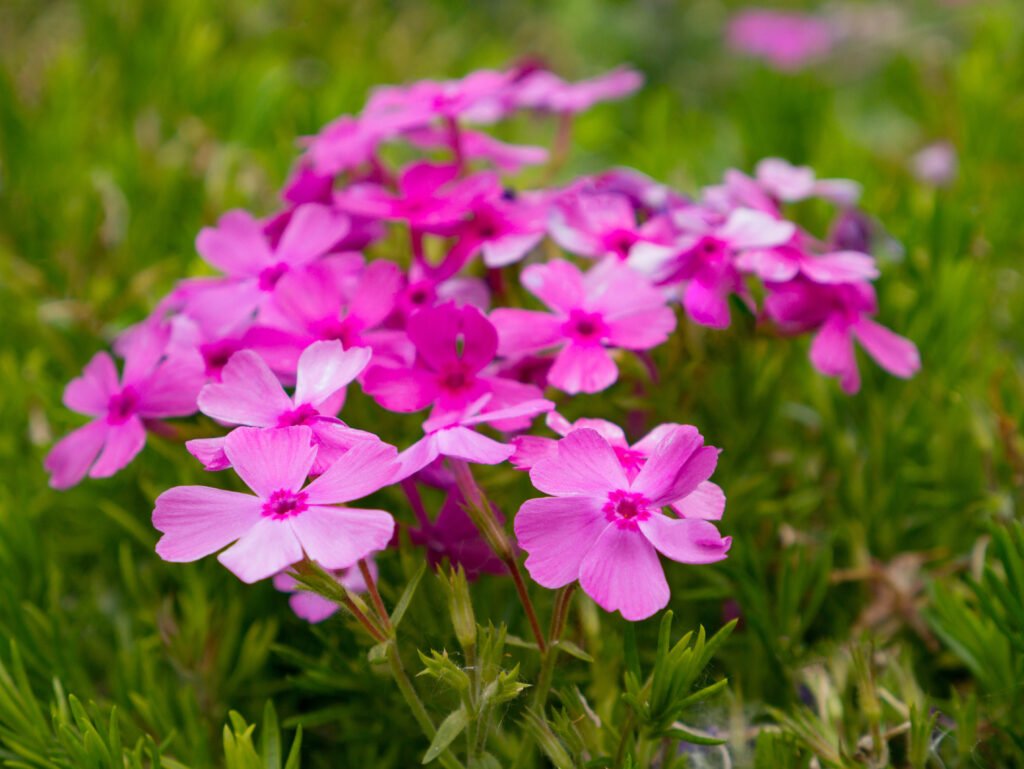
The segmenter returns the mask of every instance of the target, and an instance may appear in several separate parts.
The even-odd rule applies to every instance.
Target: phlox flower
[[[465,510],[465,502],[458,490],[453,488],[448,493],[434,521],[427,518],[424,513],[420,515],[419,526],[408,531],[412,543],[425,548],[428,564],[437,569],[446,559],[452,567],[462,566],[468,579],[475,579],[483,573],[502,574],[507,573],[507,568],[482,537]],[[498,509],[491,508],[499,525],[504,523],[504,517]]]
[[[511,101],[518,107],[562,114],[575,114],[586,110],[599,102],[620,99],[638,90],[643,85],[643,76],[637,71],[627,68],[619,68],[590,79],[574,82],[568,82],[549,71],[541,69],[534,70],[520,77],[511,88]]]
[[[616,347],[634,350],[648,349],[662,343],[676,326],[675,314],[666,306],[664,296],[641,275],[612,257],[591,268],[585,275],[575,265],[563,260],[529,266],[522,272],[521,283],[548,307],[550,312],[499,308],[491,313],[491,319],[498,331],[500,354],[517,355],[545,349],[560,348],[548,377],[550,384],[569,393],[597,392],[610,386],[617,379],[618,369],[606,347]]]
[[[485,370],[494,360],[498,345],[498,336],[494,327],[477,308],[467,305],[459,307],[451,302],[418,312],[409,319],[406,331],[416,350],[416,360],[412,366],[371,365],[364,379],[364,390],[386,409],[401,412],[412,412],[434,405],[434,416],[446,413],[461,413],[481,398],[491,395],[490,406],[497,409],[540,398],[542,393],[537,388],[492,375]]]
[[[64,390],[63,403],[70,410],[95,418],[91,422],[75,430],[57,442],[46,457],[44,465],[50,475],[50,486],[60,489],[74,486],[87,475],[94,478],[109,477],[127,465],[144,447],[147,421],[190,415],[196,411],[196,397],[205,380],[203,362],[194,351],[178,351],[171,355],[166,354],[169,328],[146,325],[138,328],[121,347],[125,358],[123,372],[119,379],[115,363],[108,353],[97,353],[85,367],[81,376],[71,381]]]
[[[657,553],[682,563],[703,564],[724,559],[732,540],[721,536],[715,526],[707,520],[674,518],[663,513],[662,508],[689,495],[714,472],[719,450],[705,445],[698,431],[690,426],[677,426],[662,437],[639,472],[630,480],[611,444],[593,429],[575,429],[558,443],[557,456],[539,461],[529,473],[534,486],[551,497],[527,500],[517,513],[513,527],[520,546],[529,554],[525,564],[532,578],[544,587],[559,588],[578,579],[583,590],[607,611],[618,611],[628,620],[645,619],[666,606],[671,594]]]
[[[313,624],[322,622],[335,614],[340,607],[335,602],[309,591],[302,589],[289,571],[285,570],[273,576],[273,585],[278,591],[290,593],[289,603],[294,613],[299,617]],[[368,587],[360,569],[354,566],[346,569],[336,570],[332,573],[337,582],[349,591],[355,593],[365,593]],[[367,566],[373,579],[377,578],[378,571],[375,559],[367,557]]]
[[[547,426],[563,438],[578,429],[590,429],[601,435],[613,449],[629,480],[634,479],[664,437],[681,426],[673,423],[661,424],[633,444],[629,443],[621,427],[611,422],[601,419],[583,418],[570,422],[554,410],[546,415]],[[723,490],[712,481],[701,481],[694,490],[681,499],[671,503],[671,507],[680,517],[708,520],[720,520],[723,514],[726,500]],[[529,470],[540,461],[557,457],[559,440],[540,436],[525,435],[513,438],[515,453],[510,459],[513,465],[520,470]]]
[[[516,425],[554,408],[554,403],[540,398],[493,410],[485,410],[491,398],[490,394],[484,396],[461,412],[443,412],[425,421],[423,427],[425,436],[399,455],[402,479],[412,475],[442,456],[480,464],[500,464],[512,456],[515,447],[494,440],[477,432],[473,428],[481,424]]]
[[[361,120],[382,121],[402,120],[410,130],[428,124],[436,119],[463,120],[473,123],[492,123],[508,113],[505,95],[513,73],[490,70],[478,70],[460,79],[443,81],[424,80],[403,86],[385,86],[374,89],[361,116]]]
[[[528,145],[515,145],[503,142],[485,133],[460,128],[459,135],[459,146],[462,157],[465,161],[481,160],[490,163],[503,173],[516,174],[525,167],[544,164],[549,156],[548,150],[543,147]],[[437,127],[424,127],[406,133],[405,138],[414,145],[421,148],[451,148],[452,131]]]
[[[642,242],[658,242],[645,228],[637,223],[636,214],[627,196],[609,193],[583,194],[576,193],[568,195],[553,206],[549,223],[549,232],[557,243],[573,254],[595,258],[613,255],[622,260],[628,259],[635,245]]]
[[[695,209],[683,209],[672,216],[679,233],[673,245],[644,243],[637,246],[630,261],[635,268],[661,283],[686,282],[681,301],[689,317],[697,323],[714,328],[727,328],[731,320],[727,297],[732,293],[744,294],[744,289],[736,263],[737,257],[747,250],[771,248],[789,242],[796,232],[795,225],[754,209],[737,209],[723,219]]]
[[[303,351],[298,361],[294,396],[289,396],[264,360],[252,350],[241,350],[235,353],[224,368],[219,382],[207,384],[199,393],[198,405],[201,412],[223,423],[275,429],[306,424],[311,430],[314,443],[318,449],[312,471],[316,475],[322,473],[355,442],[376,437],[371,434],[349,428],[335,417],[344,402],[345,389],[368,364],[371,357],[369,348],[344,349],[340,341],[320,341],[312,344]],[[210,470],[221,470],[230,466],[225,450],[226,438],[188,440],[185,447]]]
[[[226,277],[217,279],[198,279],[186,283],[185,312],[196,320],[206,333],[216,336],[235,330],[251,321],[259,308],[268,300],[278,281],[291,270],[308,264],[324,255],[349,229],[349,219],[324,205],[310,203],[298,207],[276,245],[272,247],[260,222],[244,211],[232,211],[222,216],[215,227],[204,228],[197,237],[196,248],[206,261],[223,272]]]
[[[728,45],[735,50],[763,59],[776,68],[783,71],[796,71],[827,55],[835,44],[835,34],[827,21],[814,15],[751,8],[738,13],[730,19],[727,32]]]
[[[854,338],[880,366],[897,377],[910,378],[920,369],[919,353],[914,343],[870,319],[877,311],[877,300],[872,285],[865,283],[822,285],[799,279],[782,284],[768,284],[769,292],[764,304],[765,314],[789,334],[814,330],[810,353],[812,364],[822,375],[838,377],[843,391],[852,394],[860,389],[860,379],[853,343]]]
[[[946,187],[955,179],[957,171],[957,155],[954,145],[947,141],[940,141],[928,145],[919,151],[911,158],[910,167],[916,178],[924,183],[937,187]]]
[[[755,179],[762,189],[778,201],[785,203],[799,202],[814,197],[819,197],[844,206],[853,206],[858,200],[861,193],[860,185],[854,181],[843,179],[818,179],[813,169],[807,166],[795,166],[781,158],[767,158],[760,161],[755,168]]]
[[[153,526],[164,534],[155,549],[164,560],[175,562],[195,561],[235,543],[219,555],[217,559],[243,581],[251,583],[273,575],[307,557],[327,569],[345,569],[388,544],[394,529],[393,517],[386,511],[338,506],[367,495],[391,483],[397,468],[395,448],[378,441],[365,441],[354,445],[320,476],[304,486],[317,455],[310,428],[303,425],[274,430],[240,428],[227,435],[224,448],[232,467],[254,494],[236,492],[202,486],[178,486],[158,496],[153,514]]]
[[[478,198],[495,198],[501,191],[499,178],[491,172],[482,172],[460,179],[458,165],[436,164],[423,161],[410,164],[402,172],[398,180],[398,192],[394,195],[378,184],[355,184],[335,194],[335,204],[341,210],[369,218],[408,222],[410,229],[428,231],[457,223]]]
[[[490,303],[490,291],[485,281],[479,278],[458,276],[442,279],[421,265],[414,263],[410,268],[396,302],[396,313],[406,320],[420,310],[451,302],[458,306],[470,305],[486,311]]]
[[[548,208],[548,195],[528,193],[517,195],[511,200],[501,197],[491,199],[483,198],[476,200],[468,211],[465,220],[455,225],[445,234],[457,238],[446,260],[449,265],[448,271],[458,270],[476,253],[481,253],[485,266],[492,268],[504,267],[520,260],[540,243],[547,231]]]

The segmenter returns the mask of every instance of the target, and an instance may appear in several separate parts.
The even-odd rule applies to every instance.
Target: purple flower
[[[356,444],[315,480],[304,486],[317,454],[309,426],[298,426],[275,430],[240,428],[227,435],[224,448],[232,467],[254,494],[241,493],[202,486],[179,486],[157,497],[152,524],[163,534],[155,550],[165,561],[192,562],[233,544],[217,558],[245,583],[267,578],[308,556],[326,569],[345,569],[388,544],[394,529],[393,517],[385,511],[336,506],[365,496],[393,482],[397,468],[395,448],[376,440]]]
[[[618,369],[605,346],[636,350],[648,349],[664,342],[675,326],[675,316],[666,305],[664,296],[631,268],[609,258],[583,275],[577,267],[564,260],[555,260],[543,265],[532,265],[523,271],[522,284],[550,308],[551,313],[511,309],[497,309],[490,316],[499,333],[499,351],[504,355],[517,355],[557,347],[561,348],[549,373],[549,383],[569,393],[597,392],[610,386],[617,379]]]
[[[719,450],[704,445],[702,436],[692,426],[678,426],[668,432],[653,449],[649,459],[631,481],[610,443],[594,429],[576,429],[558,443],[557,457],[539,461],[529,473],[535,488],[553,496],[525,501],[515,518],[514,527],[520,546],[529,553],[525,566],[534,580],[548,588],[562,587],[578,579],[585,592],[607,611],[618,611],[628,620],[645,619],[666,606],[671,594],[657,553],[682,563],[705,564],[724,559],[732,540],[721,536],[713,524],[705,520],[671,518],[661,508],[689,495],[714,472]]]

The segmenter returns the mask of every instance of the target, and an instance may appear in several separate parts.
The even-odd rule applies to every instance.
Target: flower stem
[[[387,636],[381,628],[359,608],[351,598],[346,595],[344,602],[345,607],[374,639],[378,642],[384,642],[388,640]]]
[[[359,559],[358,566],[371,598],[372,603],[381,625],[385,632],[391,634],[392,630],[389,616],[379,593],[376,583],[365,559]]]
[[[539,714],[543,714],[551,687],[555,665],[558,654],[557,643],[563,633],[568,612],[576,584],[575,582],[560,589],[557,594],[548,637],[549,645],[543,657],[541,666],[533,696],[533,708]]]
[[[405,671],[395,643],[392,641],[387,643],[386,654],[390,669],[393,677],[406,702],[425,735],[432,741],[436,735],[437,731],[431,718],[419,697],[412,682]],[[448,749],[437,758],[446,769],[463,769],[463,766]]]
[[[504,529],[498,522],[488,501],[474,479],[467,461],[449,458],[449,463],[455,477],[456,483],[466,503],[466,511],[484,539],[509,570],[539,649],[543,656],[547,650],[547,645],[525,583],[518,565],[513,548]]]

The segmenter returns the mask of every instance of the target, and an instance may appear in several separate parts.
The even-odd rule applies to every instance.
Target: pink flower
[[[946,187],[955,179],[957,171],[957,157],[955,147],[949,141],[940,141],[927,146],[915,154],[911,160],[911,168],[916,178],[925,183],[937,187]]]
[[[274,587],[280,591],[290,593],[289,603],[294,613],[299,617],[313,624],[323,622],[338,611],[339,606],[332,601],[314,593],[301,589],[294,577],[287,570],[278,573],[273,578]],[[354,593],[362,593],[367,591],[368,587],[359,568],[354,566],[346,569],[336,570],[333,575],[339,584]],[[378,571],[375,560],[367,557],[367,565],[372,577],[376,580]]]
[[[771,248],[788,242],[796,232],[795,224],[778,219],[764,212],[750,209],[736,209],[724,220],[699,210],[685,209],[675,214],[674,219],[680,233],[674,245],[670,246],[647,243],[638,246],[629,263],[661,284],[686,280],[682,301],[687,313],[696,323],[715,328],[727,328],[731,320],[727,297],[732,293],[744,294],[744,290],[735,259],[746,250]]]
[[[502,197],[492,199],[478,199],[467,211],[468,217],[445,233],[458,239],[445,260],[451,263],[450,272],[459,269],[476,253],[482,252],[484,265],[493,268],[503,267],[520,260],[540,243],[547,231],[548,208],[546,195],[526,195],[507,200]]]
[[[612,255],[626,261],[636,243],[655,240],[643,227],[637,224],[635,211],[628,198],[623,195],[600,193],[596,194],[573,194],[556,204],[552,211],[549,227],[552,238],[565,249],[574,254],[596,258]]]
[[[652,450],[649,459],[631,481],[610,443],[592,429],[576,429],[558,443],[557,457],[540,461],[529,473],[534,486],[552,497],[527,500],[520,509],[513,525],[520,546],[529,553],[525,566],[533,579],[546,588],[559,588],[578,579],[583,590],[607,611],[618,611],[628,620],[645,619],[666,606],[671,594],[657,553],[679,562],[701,564],[723,560],[731,544],[730,537],[723,538],[713,524],[705,520],[671,518],[661,508],[694,492],[715,471],[718,449],[704,445],[702,436],[692,426],[678,426],[668,432]]]
[[[423,80],[404,86],[387,86],[374,89],[362,114],[362,120],[404,120],[408,129],[425,125],[436,119],[460,119],[475,123],[490,123],[504,116],[508,112],[504,95],[513,74],[491,70],[478,70],[460,79],[444,81]]]
[[[50,486],[60,489],[74,486],[87,475],[94,478],[109,477],[127,465],[141,450],[145,442],[145,421],[190,415],[196,411],[196,397],[205,380],[203,363],[197,354],[181,353],[171,357],[165,356],[168,328],[141,327],[124,347],[125,357],[124,370],[120,380],[113,359],[106,353],[97,353],[85,367],[81,376],[71,381],[65,389],[63,403],[71,410],[94,417],[93,421],[75,430],[56,443],[45,459],[44,466],[50,474]]]
[[[450,457],[478,464],[499,464],[510,458],[515,450],[513,446],[500,443],[475,431],[474,427],[483,424],[518,426],[539,414],[554,409],[554,403],[544,399],[528,400],[509,407],[484,411],[492,396],[485,395],[462,412],[445,412],[426,421],[423,426],[426,435],[399,455],[401,470],[400,477],[405,478],[421,470],[441,456]]]
[[[497,309],[490,315],[499,335],[499,351],[504,355],[516,355],[557,347],[561,348],[549,373],[549,383],[569,393],[599,392],[617,381],[618,369],[605,346],[637,350],[648,349],[662,343],[675,327],[675,314],[666,306],[664,296],[631,268],[611,258],[593,267],[586,275],[568,261],[558,260],[525,268],[521,278],[523,285],[550,309],[551,313],[513,309]]]
[[[852,395],[860,389],[860,379],[853,344],[855,338],[870,356],[889,373],[902,378],[910,378],[920,369],[919,352],[913,343],[880,325],[869,317],[877,312],[877,301],[871,284],[855,283],[832,285],[815,284],[805,280],[795,280],[781,285],[769,285],[769,295],[765,301],[765,313],[785,331],[793,333],[814,329],[815,333],[810,352],[812,365],[824,375],[838,377],[844,391]]]
[[[814,170],[806,166],[795,166],[782,159],[776,158],[767,158],[760,161],[755,168],[756,180],[763,190],[782,203],[797,202],[814,197],[820,197],[844,206],[851,206],[857,203],[861,192],[860,185],[855,182],[844,179],[817,179]]]
[[[547,161],[549,154],[546,148],[535,146],[507,144],[483,132],[460,129],[459,136],[459,145],[462,156],[466,161],[481,160],[489,162],[502,172],[511,174],[517,173],[525,167],[543,164]],[[421,148],[451,148],[452,135],[450,130],[434,127],[424,127],[409,132],[404,136],[414,145]]]
[[[728,44],[734,49],[765,60],[779,70],[796,71],[828,54],[835,43],[835,35],[829,23],[817,16],[758,9],[748,9],[738,13],[730,20],[727,32]]]
[[[491,173],[481,173],[459,180],[459,168],[454,165],[439,165],[418,161],[406,167],[398,181],[398,195],[393,195],[377,184],[357,184],[336,193],[335,203],[341,210],[369,218],[405,221],[412,229],[428,231],[457,223],[477,199],[500,195],[500,184],[497,176]]]
[[[298,362],[294,396],[289,396],[269,367],[259,355],[249,350],[241,350],[233,355],[223,370],[220,382],[207,384],[198,395],[198,406],[203,413],[223,423],[276,429],[304,424],[311,428],[314,442],[318,450],[312,473],[321,474],[355,442],[376,436],[351,429],[335,417],[344,402],[345,389],[368,364],[371,356],[369,348],[353,348],[345,350],[340,341],[320,341],[312,344],[303,351]],[[225,451],[226,438],[192,440],[186,443],[186,448],[203,463],[207,470],[221,470],[230,466]]]
[[[599,102],[622,98],[638,90],[643,85],[643,76],[633,69],[621,68],[590,79],[571,83],[546,70],[536,70],[525,75],[512,86],[512,102],[518,107],[567,114],[575,114],[586,110]]]
[[[243,326],[252,320],[256,312],[269,298],[278,281],[292,269],[306,265],[322,256],[348,231],[349,223],[347,218],[320,204],[306,204],[297,208],[275,248],[271,248],[260,222],[244,211],[233,211],[222,216],[216,228],[204,228],[197,238],[196,247],[205,260],[225,273],[226,278],[200,282],[194,281],[185,301],[185,312],[199,322],[206,333],[218,336]]]
[[[402,412],[417,411],[433,404],[436,416],[445,413],[461,413],[483,396],[492,396],[490,404],[498,409],[541,397],[537,388],[489,375],[485,370],[495,357],[498,341],[494,327],[479,310],[471,306],[456,307],[452,302],[418,312],[408,321],[407,332],[417,352],[416,363],[410,367],[371,366],[365,377],[364,390],[386,409]]]
[[[235,542],[217,558],[245,583],[264,579],[307,557],[328,569],[345,569],[388,544],[395,526],[391,515],[385,511],[333,506],[361,498],[391,483],[397,468],[395,447],[371,440],[352,446],[329,470],[304,487],[317,453],[309,426],[297,426],[276,430],[240,428],[228,435],[224,448],[232,467],[254,494],[242,493],[201,486],[179,486],[157,497],[152,524],[163,534],[155,550],[165,561],[191,562],[212,554]]]

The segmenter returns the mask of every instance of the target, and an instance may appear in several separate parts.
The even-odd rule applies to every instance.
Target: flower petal
[[[437,444],[441,455],[481,464],[499,464],[510,458],[514,451],[514,446],[500,443],[461,425],[441,430],[436,433]]]
[[[567,313],[573,309],[582,306],[585,295],[582,271],[566,260],[556,259],[544,264],[531,265],[523,270],[520,281],[524,287],[555,312]]]
[[[152,518],[153,526],[164,535],[156,545],[156,553],[166,561],[179,562],[194,561],[214,553],[246,534],[261,518],[262,500],[249,494],[201,486],[180,486],[168,490],[157,497]]]
[[[893,375],[904,378],[912,377],[921,367],[920,358],[916,344],[865,317],[861,317],[853,326],[853,333],[867,352],[880,366]]]
[[[619,610],[624,618],[631,621],[646,619],[667,605],[670,597],[670,591],[656,550],[641,532],[608,524],[582,562],[580,569],[580,584],[585,592],[608,612]]]
[[[101,419],[91,422],[73,431],[59,440],[49,452],[44,462],[44,467],[50,474],[50,486],[56,489],[65,489],[74,486],[83,479],[102,448],[108,431],[108,423]]]
[[[295,209],[277,247],[275,258],[288,264],[299,265],[311,262],[322,255],[349,232],[350,226],[348,217],[323,204],[310,203],[299,206]]]
[[[626,477],[616,454],[605,438],[592,429],[577,429],[558,442],[557,456],[537,463],[530,472],[531,481],[536,488],[545,493],[558,496],[572,496],[583,495],[597,497],[603,501],[607,494],[613,490],[629,488]]]
[[[292,409],[293,404],[278,380],[262,358],[252,350],[240,350],[232,355],[222,371],[221,382],[207,384],[199,393],[198,404],[201,411],[212,418],[233,424],[268,427],[276,425],[279,416]]]
[[[294,396],[295,405],[309,404],[318,407],[355,379],[364,369],[369,362],[373,352],[368,347],[357,347],[345,350],[341,342],[336,340],[314,342],[302,352],[298,362],[296,386]]]
[[[654,449],[632,484],[632,490],[643,495],[655,506],[665,505],[689,494],[702,482],[707,480],[714,471],[717,463],[718,449],[704,445],[703,438],[694,426],[684,425],[670,431]]]
[[[658,512],[638,524],[642,533],[660,553],[677,562],[692,564],[704,564],[716,562],[725,558],[731,544],[731,537],[721,537],[716,527],[707,521],[695,519],[672,519]]]
[[[312,482],[305,490],[310,504],[330,504],[346,502],[364,497],[393,482],[399,469],[395,447],[380,441],[364,441],[354,445],[346,452],[324,473]]]
[[[726,503],[726,498],[723,490],[716,483],[705,481],[697,485],[696,489],[687,495],[671,503],[673,508],[682,518],[709,520],[721,520]]]
[[[132,417],[121,424],[109,426],[107,431],[103,449],[99,457],[88,473],[91,478],[102,478],[109,477],[125,467],[142,449],[145,443],[146,433],[142,421],[137,417]]]
[[[63,402],[66,407],[76,412],[93,416],[106,415],[110,398],[119,388],[117,369],[111,356],[104,351],[95,355],[84,368],[81,376],[74,379],[67,385],[63,397]]]
[[[312,443],[312,431],[307,425],[272,429],[238,428],[226,436],[224,450],[235,471],[250,488],[263,498],[267,498],[277,490],[298,491],[304,482],[315,459],[316,448]]]
[[[555,346],[565,340],[561,330],[564,320],[548,313],[535,311],[514,309],[499,309],[491,312],[490,319],[497,330],[499,341],[498,352],[503,355],[519,354]]]
[[[276,520],[272,518],[261,518],[249,531],[232,546],[218,556],[218,560],[244,582],[251,583],[270,577],[285,568],[303,559],[303,550],[288,520]]]
[[[558,353],[548,375],[550,384],[570,394],[599,392],[612,385],[618,378],[617,366],[604,347],[596,344],[582,344],[569,343]]]
[[[394,518],[386,511],[349,508],[337,508],[317,505],[288,520],[306,554],[325,569],[339,569],[351,566],[372,553],[386,548],[394,532]]]
[[[591,497],[573,496],[567,497],[530,499],[524,503],[515,517],[514,530],[520,547],[529,554],[525,565],[533,580],[546,588],[556,588],[569,584],[579,577],[580,565],[603,530],[609,525],[602,511],[602,501]]]

